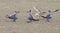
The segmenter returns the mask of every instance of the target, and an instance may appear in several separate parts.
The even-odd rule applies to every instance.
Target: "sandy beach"
[[[52,10],[60,9],[60,0],[0,0],[0,33],[60,33],[60,10],[57,12],[52,14],[53,17],[52,18],[50,22],[46,22],[45,20],[34,21],[30,23],[27,23],[27,15],[28,15],[27,11],[29,11],[31,9],[34,13],[35,9],[34,11],[33,6],[37,7],[40,11],[41,9],[41,12],[45,11],[46,12],[49,10],[54,11]],[[13,13],[15,11],[20,11],[20,14],[19,12],[17,22],[13,22],[9,19],[6,18],[7,13],[9,15]]]

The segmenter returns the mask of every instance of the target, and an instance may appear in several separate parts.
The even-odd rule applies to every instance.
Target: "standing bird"
[[[29,19],[28,23],[32,21],[38,21],[38,19],[35,19],[32,14],[31,10],[30,9],[28,16],[28,21]]]
[[[16,11],[11,15],[7,15],[7,19],[8,18],[13,20],[13,22],[16,22],[17,18],[17,13],[18,13],[20,12]]]
[[[52,11],[48,10],[48,14],[45,16],[41,16],[46,19],[47,19],[47,22],[49,22],[49,21],[52,17],[51,16],[51,12]]]

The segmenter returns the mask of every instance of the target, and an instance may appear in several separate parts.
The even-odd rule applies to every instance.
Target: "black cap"
[[[51,10],[48,10],[48,12],[51,12]]]
[[[31,12],[31,11],[32,10],[28,11]]]

